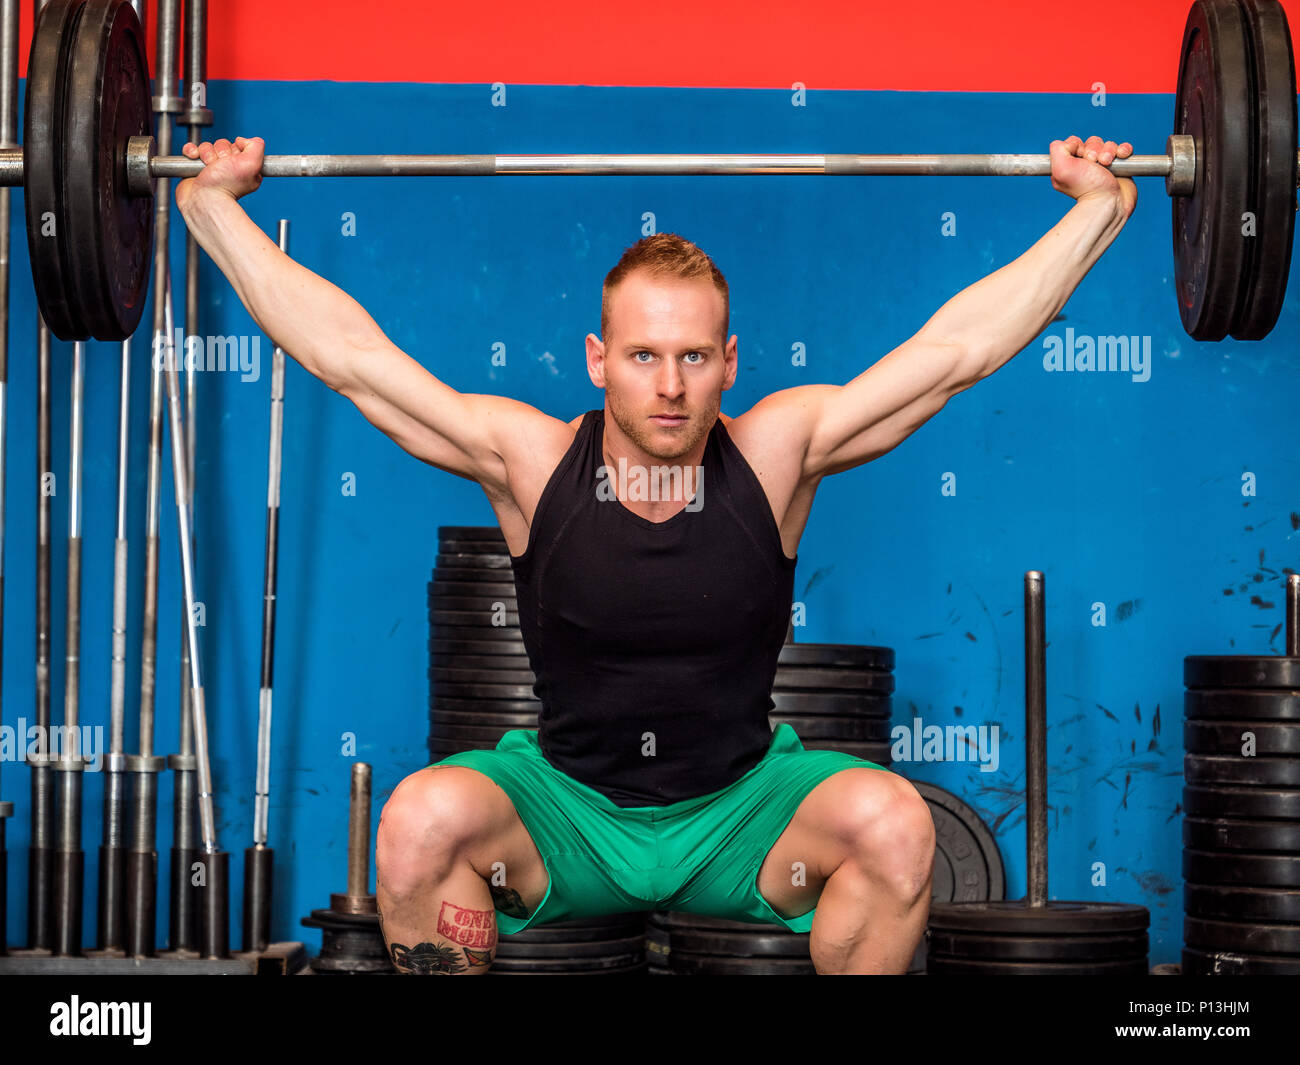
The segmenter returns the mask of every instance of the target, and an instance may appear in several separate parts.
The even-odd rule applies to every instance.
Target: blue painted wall
[[[1051,893],[1058,898],[1139,902],[1152,908],[1152,962],[1177,961],[1180,942],[1181,663],[1185,653],[1279,653],[1283,572],[1294,557],[1300,501],[1287,406],[1300,382],[1295,298],[1265,343],[1196,344],[1181,331],[1172,290],[1169,205],[1160,182],[1142,180],[1136,215],[1048,332],[1150,336],[1151,376],[1045,373],[1040,340],[881,460],[824,483],[800,548],[795,597],[807,606],[800,641],[879,643],[897,648],[896,720],[1000,726],[1000,768],[988,774],[969,763],[895,766],[960,794],[994,826],[1008,869],[1009,895],[1024,894],[1022,573],[1041,568],[1047,576]],[[599,328],[599,284],[622,250],[641,236],[644,212],[707,249],[729,279],[742,370],[722,409],[734,417],[775,388],[847,381],[916,331],[946,298],[1022,253],[1071,206],[1046,180],[771,179],[689,178],[269,181],[244,204],[267,233],[288,216],[294,257],[357,297],[396,342],[456,389],[510,395],[565,419],[602,404],[584,371],[582,336]],[[416,462],[368,425],[348,403],[293,364],[287,373],[271,828],[278,859],[273,938],[319,940],[297,920],[345,885],[348,732],[375,772],[375,814],[400,778],[426,763],[426,591],[439,524],[494,524],[479,488]],[[1173,104],[1170,96],[1111,96],[1104,111],[1082,96],[815,92],[797,109],[786,92],[510,87],[506,108],[491,108],[488,87],[223,81],[210,87],[222,134],[264,135],[270,152],[841,151],[1044,151],[1052,138],[1097,132],[1162,151]],[[263,337],[258,381],[207,373],[201,380],[197,496],[198,578],[220,836],[238,885],[251,836],[271,350]],[[35,320],[22,226],[16,223],[9,401],[3,723],[33,716]],[[87,376],[82,716],[107,724],[118,377],[117,347],[94,344]],[[180,589],[169,457],[165,456],[157,750],[176,749]],[[143,339],[132,368],[130,714],[138,698],[148,382]],[[62,714],[70,345],[55,350],[54,706]],[[10,944],[25,943],[28,772],[6,763],[0,793],[19,807],[10,825]],[[205,258],[203,333],[257,335],[233,291]],[[87,945],[95,941],[93,890],[102,780],[87,777]],[[166,803],[158,826],[161,865],[171,840]],[[183,237],[176,217],[173,277],[183,276]],[[1258,496],[1242,497],[1242,472],[1258,476]],[[495,343],[506,345],[507,366],[490,366]],[[941,235],[943,213],[956,214],[956,236]],[[1093,862],[1105,863],[1106,887],[1093,887]],[[807,366],[791,365],[793,344],[806,345]],[[1093,626],[1094,603],[1106,604],[1108,625]],[[356,236],[342,235],[344,212],[356,214]],[[956,475],[956,496],[940,494],[945,473]],[[238,890],[232,900],[232,943],[238,943]],[[341,494],[344,474],[356,475],[356,496]]]

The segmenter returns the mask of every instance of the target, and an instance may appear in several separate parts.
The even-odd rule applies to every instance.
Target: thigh
[[[525,826],[510,796],[488,775],[476,769],[457,764],[436,764],[419,772],[431,775],[431,784],[436,787],[443,781],[450,782],[462,796],[460,801],[472,804],[476,830],[465,846],[465,854],[472,868],[487,882],[496,910],[520,920],[535,912],[547,894],[549,883],[547,868],[538,847]]]
[[[828,878],[855,849],[864,811],[874,808],[885,809],[898,784],[896,775],[881,767],[866,766],[846,768],[823,780],[804,797],[790,822],[772,846],[759,869],[756,887],[778,916],[789,917],[805,914],[814,907]]]

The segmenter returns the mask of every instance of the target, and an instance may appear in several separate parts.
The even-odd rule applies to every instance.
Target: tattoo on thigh
[[[464,971],[466,967],[454,948],[428,942],[423,942],[412,948],[398,943],[391,944],[391,958],[394,965],[400,972],[423,975],[430,974],[458,974]]]
[[[489,949],[495,944],[496,930],[495,910],[474,910],[443,901],[437,922],[437,934],[463,946]]]
[[[490,890],[496,909],[510,916],[521,919],[527,917],[529,913],[518,891],[504,886],[490,885]]]
[[[491,959],[491,950],[482,951],[476,950],[467,947],[463,949],[471,969],[490,965]]]

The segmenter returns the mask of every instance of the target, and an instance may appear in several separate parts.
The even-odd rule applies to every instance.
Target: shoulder
[[[735,419],[721,416],[729,433],[739,446],[744,447],[743,440],[754,446],[772,446],[799,449],[799,454],[810,438],[827,395],[836,390],[836,385],[808,385],[778,391],[764,397]]]

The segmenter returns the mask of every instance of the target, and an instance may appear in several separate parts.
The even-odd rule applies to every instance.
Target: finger
[[[1083,142],[1077,135],[1073,135],[1066,140],[1065,145],[1066,149],[1072,154],[1078,154],[1078,150]]]
[[[197,145],[187,142],[182,145],[182,154],[189,158],[198,158],[198,150]]]
[[[1099,154],[1099,162],[1104,165],[1109,165],[1116,157],[1118,146],[1112,141],[1106,141]]]
[[[1088,139],[1085,145],[1083,155],[1093,162],[1097,162],[1103,148],[1103,143],[1100,137],[1094,135]]]
[[[1132,144],[1128,142],[1123,142],[1119,147],[1118,156],[1121,158],[1126,158],[1133,154],[1134,149]]]
[[[232,146],[228,140],[223,138],[215,142],[214,147],[216,154],[218,158],[228,156],[233,150]]]
[[[212,164],[217,158],[216,152],[213,145],[209,142],[202,142],[198,147],[200,157],[206,166]]]

